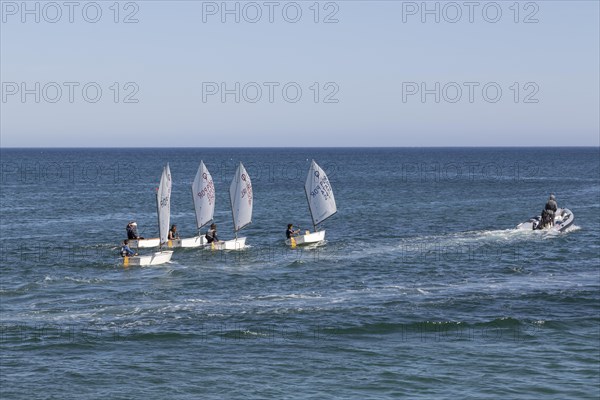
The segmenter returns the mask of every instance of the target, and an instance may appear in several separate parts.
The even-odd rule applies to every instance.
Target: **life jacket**
[[[208,230],[205,236],[206,239],[208,243],[212,243],[214,241],[214,237],[215,231],[213,229],[209,229],[211,230]]]
[[[137,231],[132,227],[129,226],[126,228],[127,232],[127,236],[129,240],[133,240],[137,239]]]

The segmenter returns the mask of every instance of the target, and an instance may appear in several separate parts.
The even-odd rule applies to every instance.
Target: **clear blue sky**
[[[1,40],[1,146],[119,146],[474,146],[599,145],[599,36],[599,1],[567,1],[503,2],[427,2],[428,14],[420,2],[380,1],[288,2],[284,1],[226,2],[231,13],[223,13],[223,2],[181,1],[120,2],[118,16],[113,1],[79,2],[71,8],[62,3],[28,2],[26,11],[20,2],[2,1]],[[94,102],[99,87],[103,94]],[[223,99],[222,89],[229,90]]]

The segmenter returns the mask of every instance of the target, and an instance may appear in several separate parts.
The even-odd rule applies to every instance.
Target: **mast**
[[[234,177],[231,185],[230,186],[229,196],[230,200],[230,206],[232,214],[232,219],[235,239],[237,239],[237,231],[235,214],[234,203],[234,197],[232,194],[232,189],[231,189],[237,177],[237,171],[239,170],[239,166],[238,165],[238,169],[234,175]]]
[[[163,171],[161,175],[161,178],[159,182],[159,186],[157,189],[156,197],[157,213],[157,218],[159,237],[159,250],[162,250],[162,245],[163,245],[160,234],[161,230],[160,215],[160,199],[161,185],[164,173],[164,168],[163,166]]]
[[[192,184],[190,187],[190,188],[192,195],[193,207],[194,205],[194,210],[196,221],[198,220],[198,214],[195,205],[195,197],[194,182],[192,182]],[[197,234],[199,237],[200,233],[200,227],[197,226]]]
[[[230,202],[232,214],[232,218],[234,231],[234,236],[236,240],[238,231],[236,217],[236,206],[240,207],[239,206],[237,200],[238,195],[240,182],[239,184],[240,168],[241,162],[240,162],[234,174],[234,177],[230,186]]]

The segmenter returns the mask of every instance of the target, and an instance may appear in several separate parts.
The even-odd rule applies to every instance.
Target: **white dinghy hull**
[[[150,248],[159,247],[160,243],[160,239],[158,238],[152,238],[148,239],[130,240],[129,239],[129,243],[130,247],[135,248]]]
[[[130,266],[151,266],[158,265],[166,263],[170,261],[173,253],[173,251],[163,251],[148,255],[124,257],[123,264],[125,267]]]
[[[207,242],[204,236],[194,236],[196,237],[178,239],[170,240],[166,242],[166,247],[171,248],[196,248],[201,247],[207,244]]]
[[[238,238],[226,241],[213,242],[205,246],[212,250],[240,250],[246,248],[246,237]]]
[[[325,229],[320,231],[310,233],[308,230],[304,235],[296,236],[286,240],[286,244],[292,246],[292,247],[310,244],[318,243],[324,241],[325,237]]]

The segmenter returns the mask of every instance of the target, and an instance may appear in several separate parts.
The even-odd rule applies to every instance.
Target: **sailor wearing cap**
[[[130,240],[137,240],[142,238],[138,235],[137,228],[137,223],[134,221],[130,221],[132,222],[129,222],[126,228],[127,234],[127,238]]]

